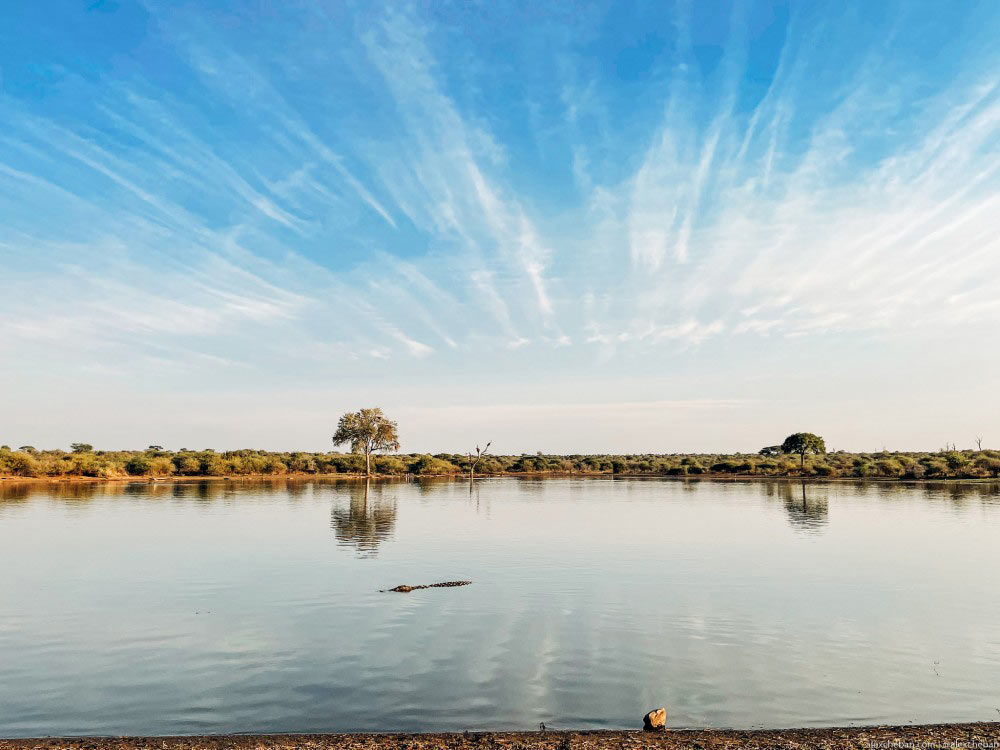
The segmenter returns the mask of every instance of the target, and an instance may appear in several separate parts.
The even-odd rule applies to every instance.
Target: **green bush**
[[[428,455],[422,455],[410,464],[410,472],[415,474],[426,475],[435,475],[452,474],[458,472],[458,467],[448,461]]]
[[[201,463],[194,455],[175,455],[172,460],[177,474],[190,476],[197,475],[201,470]]]
[[[407,473],[408,467],[406,463],[400,458],[393,456],[378,456],[375,460],[374,469],[378,474],[399,475]]]
[[[10,454],[6,459],[6,463],[9,471],[13,476],[30,477],[34,477],[39,475],[39,468],[38,463],[34,456],[26,452],[19,451]]]
[[[975,460],[976,467],[983,473],[994,478],[1000,477],[1000,458],[985,456],[981,456]]]
[[[266,474],[275,475],[284,474],[288,472],[288,468],[286,464],[274,456],[268,457],[264,460],[262,473]]]
[[[296,453],[292,457],[288,464],[288,468],[291,472],[298,473],[315,473],[319,470],[315,459],[307,454]]]
[[[207,476],[222,476],[226,474],[226,465],[220,457],[213,455],[208,455],[201,458],[200,463],[200,474]]]
[[[890,458],[882,458],[876,462],[875,466],[878,476],[885,477],[898,477],[902,476],[905,470],[902,464],[897,460]]]
[[[159,477],[171,476],[174,472],[174,465],[170,458],[165,456],[156,456],[150,460],[149,475]]]
[[[128,474],[134,476],[143,476],[149,474],[152,467],[151,461],[143,455],[136,455],[129,459],[125,465],[125,469]]]
[[[970,463],[969,459],[963,454],[954,451],[946,454],[945,459],[949,470],[953,472],[959,472],[965,469]]]
[[[949,472],[949,465],[945,460],[938,458],[929,458],[921,462],[925,467],[925,471],[928,476],[941,477],[947,476]]]

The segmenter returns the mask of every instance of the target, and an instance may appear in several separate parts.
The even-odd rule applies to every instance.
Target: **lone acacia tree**
[[[371,478],[371,453],[377,451],[398,451],[400,446],[398,439],[397,423],[386,418],[380,408],[369,408],[344,414],[339,420],[336,432],[332,438],[334,445],[349,443],[353,453],[364,453],[366,464],[366,476]]]
[[[801,466],[804,468],[804,457],[807,453],[816,454],[821,454],[826,452],[825,441],[820,437],[811,433],[796,433],[787,437],[781,445],[781,449],[784,453],[800,455]]]

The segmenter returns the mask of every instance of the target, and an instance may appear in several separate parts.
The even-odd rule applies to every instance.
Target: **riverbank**
[[[465,733],[411,734],[216,735],[173,737],[107,737],[0,739],[0,750],[262,750],[266,748],[280,750],[374,750],[384,748],[399,750],[648,750],[668,750],[694,748],[702,750],[768,750],[780,748],[840,750],[922,749],[976,750],[1000,747],[1000,722],[983,723],[770,730],[727,730],[717,729],[677,730],[655,733],[632,731],[469,732]]]
[[[476,476],[604,476],[749,478],[884,479],[895,480],[1000,479],[1000,450],[979,450],[903,453],[899,452],[861,453],[836,452],[804,456],[776,454],[769,448],[767,454],[725,454],[487,455],[477,462],[466,455],[448,453],[430,454],[406,453],[375,456],[371,471],[386,477],[467,476],[474,465]],[[357,454],[260,451],[251,449],[217,452],[212,449],[167,451],[155,445],[144,451],[94,451],[90,445],[79,444],[70,453],[62,450],[38,450],[29,445],[15,451],[0,445],[0,476],[34,478],[158,479],[172,477],[331,476],[351,477],[365,474],[366,458]]]

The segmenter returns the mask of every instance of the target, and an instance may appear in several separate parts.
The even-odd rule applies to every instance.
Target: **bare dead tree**
[[[478,465],[486,454],[492,442],[490,441],[486,443],[485,447],[481,448],[477,444],[476,448],[475,459],[470,451],[468,455],[470,463],[470,483],[474,478],[475,470]]]
[[[975,440],[975,441],[977,445],[977,449],[982,452],[982,442],[983,438],[981,436],[977,436]]]

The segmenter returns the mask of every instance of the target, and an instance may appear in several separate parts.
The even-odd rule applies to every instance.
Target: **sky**
[[[674,2],[636,3],[418,2],[47,0],[0,4],[0,443],[59,448],[80,440],[107,449],[147,446],[327,450],[340,413],[376,404],[399,423],[403,451],[464,452],[490,439],[497,453],[755,451],[801,429],[821,434],[833,450],[936,450],[949,443],[1000,448],[1000,28],[1000,4],[993,2]]]

